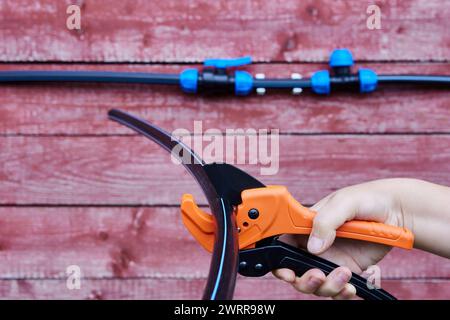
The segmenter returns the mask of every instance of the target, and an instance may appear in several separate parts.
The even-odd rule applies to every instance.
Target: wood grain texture
[[[44,280],[38,279],[0,280],[0,296],[15,299],[164,299],[168,300],[179,299],[198,299],[202,294],[205,279],[184,280],[176,279],[154,279],[138,278],[136,279],[82,279],[80,290],[68,290],[65,280]],[[300,294],[287,284],[275,279],[245,279],[241,278],[237,281],[235,298],[241,300],[266,299],[270,300],[283,299],[319,299],[309,295]],[[381,282],[384,288],[401,299],[444,299],[449,296],[450,284],[448,280],[386,280]]]
[[[276,128],[285,133],[417,133],[450,132],[448,121],[450,117],[450,108],[447,91],[436,89],[419,89],[415,88],[395,89],[387,88],[368,95],[341,93],[326,97],[306,93],[298,97],[285,93],[269,93],[263,97],[207,97],[184,95],[178,87],[160,87],[140,85],[55,84],[27,85],[0,85],[0,134],[6,135],[29,134],[100,135],[105,134],[129,134],[130,130],[106,120],[106,113],[111,108],[120,108],[144,117],[168,130],[182,127],[191,129],[194,121],[202,121],[204,129],[216,128],[222,130],[229,128]],[[35,65],[0,64],[0,70],[109,70],[139,72],[170,72],[177,73],[187,67],[158,65],[148,66],[124,65],[57,65],[53,64]],[[433,74],[450,73],[450,64],[399,64],[363,64],[381,73],[404,74],[413,73]],[[328,66],[315,64],[259,64],[247,69],[253,73],[263,72],[269,77],[287,77],[293,72],[299,72],[309,77],[310,73]]]
[[[4,163],[0,170],[0,183],[1,204],[5,204],[114,205],[178,205],[183,193],[193,193],[200,203],[205,203],[199,187],[183,168],[172,163],[169,155],[155,144],[140,136],[126,137],[121,136],[111,137],[8,137],[0,139],[0,163]],[[280,160],[278,174],[270,176],[260,176],[260,168],[268,165],[238,165],[268,184],[286,185],[294,196],[302,203],[311,204],[338,188],[379,178],[394,177],[413,177],[448,185],[450,184],[450,137],[446,135],[381,135],[369,136],[349,135],[327,136],[320,135],[304,136],[289,135],[280,137]]]
[[[177,206],[182,193],[192,192],[201,204],[206,203],[198,187],[183,169],[175,166],[160,148],[106,118],[109,108],[119,108],[143,117],[170,131],[180,127],[192,130],[194,121],[203,120],[203,130],[233,128],[280,129],[280,171],[275,176],[259,176],[260,165],[239,165],[268,184],[284,184],[303,204],[310,204],[338,188],[373,179],[389,177],[415,177],[450,186],[450,104],[447,90],[385,87],[370,95],[336,93],[327,98],[305,93],[299,97],[269,92],[265,97],[205,97],[185,95],[177,88],[135,85],[60,84],[0,85],[0,299],[200,299],[211,256],[197,245],[182,225]],[[369,31],[366,27],[366,9],[373,1],[347,0],[265,1],[147,0],[85,0],[77,2],[82,7],[82,31],[70,31],[65,27],[67,6],[74,1],[30,0],[2,0],[0,7],[0,70],[109,70],[140,72],[178,72],[210,57],[233,57],[251,54],[257,63],[246,68],[253,73],[263,72],[268,77],[288,77],[293,71],[309,77],[316,70],[325,69],[330,51],[336,47],[349,47],[360,65],[385,74],[450,74],[450,6],[440,0],[376,1],[382,11],[382,30]],[[382,286],[401,299],[448,299],[450,295],[450,261],[418,250],[408,251],[395,249],[380,263],[383,279]],[[260,279],[238,278],[235,298],[240,299],[310,299],[269,275]],[[72,264],[80,265],[83,275],[81,290],[67,290],[65,269]]]
[[[438,0],[377,1],[382,13],[382,30],[368,30],[366,24],[367,17],[366,10],[372,1],[350,0],[346,1],[320,0],[269,2],[262,0],[241,1],[171,0],[167,1],[125,0],[121,1],[87,0],[81,2],[82,14],[82,31],[69,31],[66,27],[66,9],[71,1],[57,1],[3,0],[0,7],[1,20],[0,37],[6,45],[0,46],[0,61],[40,61],[181,62],[202,61],[206,56],[229,57],[252,54],[256,61],[326,61],[331,49],[337,46],[353,48],[357,58],[364,60],[427,60],[448,61],[450,57],[449,19],[450,7]]]
[[[79,265],[85,278],[121,278],[184,279],[188,280],[205,278],[209,267],[210,254],[200,247],[183,226],[178,208],[108,208],[104,207],[36,208],[0,208],[0,279],[66,279],[66,268],[70,265]],[[450,260],[420,251],[395,249],[379,264],[383,279],[403,279],[450,278]],[[196,263],[181,263],[184,261],[193,261]]]

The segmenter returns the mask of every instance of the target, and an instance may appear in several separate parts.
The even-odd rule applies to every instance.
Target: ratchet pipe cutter
[[[267,186],[245,172],[231,165],[224,163],[215,163],[207,164],[188,147],[163,130],[143,120],[118,110],[112,110],[108,113],[110,118],[130,128],[152,140],[171,153],[179,158],[184,166],[199,184],[208,201],[211,214],[200,209],[191,194],[183,194],[181,204],[182,219],[186,227],[199,244],[212,253],[212,257],[209,274],[203,297],[207,299],[232,299],[237,273],[250,277],[260,277],[277,268],[289,268],[300,276],[310,269],[317,268],[328,274],[338,266],[329,261],[287,244],[278,239],[279,235],[288,234],[308,235],[311,231],[313,219],[316,213],[301,205],[284,186]],[[345,223],[336,232],[337,237],[371,242],[408,249],[413,248],[414,236],[410,230],[375,222],[354,220]],[[364,299],[377,300],[395,300],[393,296],[382,289],[368,287],[366,279],[353,273],[349,282],[355,286],[358,296]]]

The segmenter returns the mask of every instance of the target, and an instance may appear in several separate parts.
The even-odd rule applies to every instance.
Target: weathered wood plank
[[[184,228],[177,208],[0,208],[0,242],[1,248],[0,278],[64,278],[67,267],[72,264],[80,266],[84,277],[135,277],[174,278],[195,278],[204,277],[209,267],[210,255],[195,242]],[[179,263],[183,261],[192,261],[192,263]]]
[[[43,280],[39,279],[13,280],[0,280],[0,298],[5,299],[172,299],[199,299],[203,293],[204,279],[187,280],[173,279],[143,279],[82,279],[80,290],[71,290],[67,289],[65,280]],[[300,294],[287,284],[274,279],[246,279],[240,278],[237,283],[235,295],[235,299],[249,300],[258,299],[274,300],[279,299],[319,299],[312,296]],[[410,280],[387,280],[382,282],[382,286],[400,299],[448,299],[450,295],[449,280],[434,280],[430,281]]]
[[[178,208],[107,208],[103,207],[61,208],[17,208],[0,207],[0,279],[61,279],[66,277],[66,268],[70,265],[79,265],[85,278],[138,277],[149,277],[157,279],[177,278],[184,279],[198,279],[206,277],[209,266],[210,254],[201,248],[189,234],[182,224]],[[450,278],[450,260],[417,250],[410,251],[395,249],[379,264],[384,279],[419,278]]]
[[[204,0],[168,1],[124,0],[120,1],[86,0],[82,2],[82,31],[69,31],[66,26],[68,2],[47,0],[37,2],[28,0],[3,0],[0,7],[2,18],[0,56],[0,61],[75,61],[142,62],[201,61],[206,55],[229,57],[247,54],[253,55],[257,61],[325,61],[334,46],[352,47],[359,60],[450,60],[449,22],[450,8],[440,0],[378,1],[382,15],[382,30],[368,30],[366,24],[367,16],[366,11],[371,2],[353,0],[345,1],[321,0],[269,2],[263,0],[214,2]]]
[[[8,137],[0,139],[0,161],[3,165],[0,169],[0,183],[1,204],[54,204],[75,205],[79,204],[112,205],[139,205],[178,204],[183,193],[192,192],[200,203],[205,203],[198,186],[183,168],[172,163],[169,154],[143,137],[100,137]],[[278,174],[270,176],[260,176],[260,169],[269,165],[238,165],[268,184],[284,184],[302,203],[311,204],[338,188],[373,179],[388,177],[415,177],[450,186],[450,135],[392,135],[358,136],[346,135],[330,136],[324,135],[300,136],[280,136],[280,158]]]
[[[294,97],[288,93],[271,94],[261,97],[236,98],[232,97],[206,97],[183,95],[178,87],[159,87],[131,85],[97,85],[89,84],[21,85],[0,85],[0,134],[62,134],[66,135],[101,134],[128,134],[130,131],[107,120],[106,113],[111,108],[124,109],[152,120],[169,131],[180,127],[191,128],[194,121],[202,121],[204,129],[217,128],[221,130],[228,128],[260,128],[269,126],[290,133],[337,133],[366,132],[374,133],[399,132],[450,132],[448,121],[450,114],[447,91],[428,89],[382,89],[373,94],[363,95],[357,93],[334,94],[329,98],[310,94]],[[67,70],[111,70],[141,72],[179,72],[186,66],[80,65],[18,65],[6,64],[0,66],[0,70],[28,69]],[[399,73],[450,74],[450,64],[367,64],[380,73]],[[306,75],[327,66],[298,64],[279,65],[255,65],[249,69],[252,73],[263,72],[272,77],[286,77],[292,72],[299,72]]]

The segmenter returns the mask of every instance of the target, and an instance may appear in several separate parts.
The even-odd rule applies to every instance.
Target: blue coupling
[[[253,88],[253,78],[251,74],[245,71],[242,71],[238,70],[236,71],[235,72],[235,94],[239,96],[244,96],[250,94]]]
[[[360,92],[363,93],[367,93],[372,92],[376,89],[378,81],[377,76],[377,75],[373,70],[369,69],[365,69],[361,68],[358,72],[360,85]]]
[[[352,54],[350,50],[343,48],[345,49],[335,49],[332,53],[330,57],[329,63],[331,68],[340,67],[351,67],[354,63]]]
[[[186,69],[180,73],[179,82],[180,80],[180,85],[183,91],[187,93],[195,93],[197,92],[198,80],[198,70],[196,69]]]
[[[314,92],[318,94],[329,94],[330,92],[330,78],[329,71],[327,70],[322,70],[314,73],[311,78],[311,85],[313,92]]]

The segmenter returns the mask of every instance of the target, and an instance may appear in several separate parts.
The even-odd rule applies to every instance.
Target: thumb
[[[355,206],[350,198],[341,198],[338,193],[332,196],[324,199],[311,208],[312,211],[316,211],[317,213],[313,220],[313,225],[307,246],[308,251],[314,254],[320,254],[327,250],[331,246],[335,239],[336,235],[336,230],[347,221],[352,220],[355,215]]]

